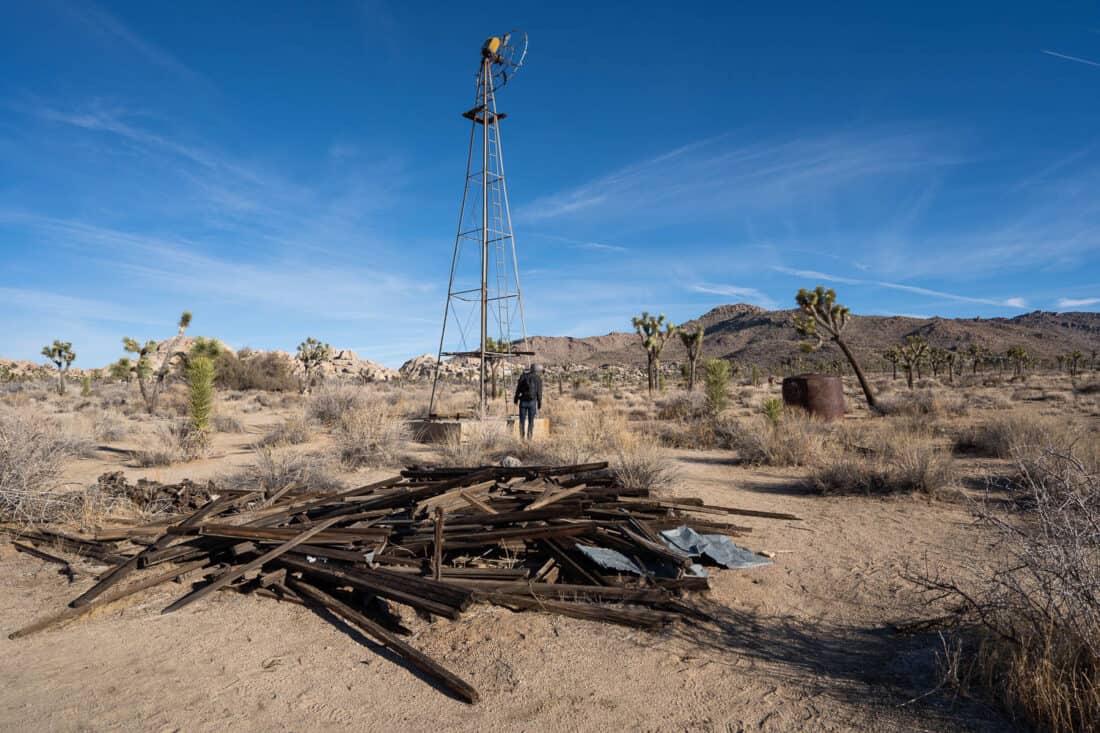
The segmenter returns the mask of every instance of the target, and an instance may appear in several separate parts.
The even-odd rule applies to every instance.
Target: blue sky
[[[479,9],[456,3],[168,3],[43,0],[0,7],[0,357],[33,358],[53,338],[73,340],[80,366],[98,366],[120,356],[120,338],[166,338],[181,309],[194,311],[193,333],[220,337],[235,347],[291,349],[309,334],[392,366],[436,346],[464,171],[468,125],[458,114],[471,105],[480,43],[486,36],[519,26],[531,34],[527,66],[497,97],[509,117],[502,125],[529,333],[584,336],[628,329],[630,316],[646,308],[682,322],[724,302],[788,308],[798,287],[829,283],[856,313],[1004,317],[1032,310],[1100,309],[1100,137],[1100,12],[1093,3],[781,3],[662,4],[516,3]]]

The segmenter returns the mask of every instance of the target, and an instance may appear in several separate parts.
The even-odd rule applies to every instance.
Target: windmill
[[[487,412],[487,384],[491,360],[533,354],[528,348],[515,245],[506,186],[499,122],[507,116],[497,111],[495,93],[509,81],[523,65],[527,49],[527,35],[522,30],[486,39],[482,47],[474,107],[461,114],[471,122],[465,184],[454,247],[447,297],[429,407],[429,420],[433,417],[443,357],[467,357],[479,360],[479,386],[478,417],[484,417]]]

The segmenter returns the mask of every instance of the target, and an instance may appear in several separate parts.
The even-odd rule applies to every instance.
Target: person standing
[[[542,392],[541,369],[538,364],[532,364],[527,372],[523,373],[517,383],[514,399],[514,403],[519,405],[519,427],[521,439],[529,439],[533,438],[534,423],[537,413],[541,408]]]

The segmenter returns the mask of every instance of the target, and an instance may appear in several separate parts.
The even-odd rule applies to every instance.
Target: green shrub
[[[728,405],[729,398],[728,393],[730,370],[728,362],[720,359],[709,359],[704,364],[704,391],[708,409],[714,415],[721,413]]]

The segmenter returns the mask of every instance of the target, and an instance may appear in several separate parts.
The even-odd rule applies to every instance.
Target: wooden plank
[[[65,621],[78,618],[116,601],[168,581],[185,576],[206,566],[207,561],[201,560],[175,567],[163,572],[149,575],[129,585],[101,595],[77,608],[67,608],[60,612],[38,620],[10,634],[9,639],[22,638]]]
[[[474,507],[488,514],[497,514],[499,513],[487,503],[483,501],[479,498],[467,493],[465,489],[460,489],[458,492],[458,496]]]
[[[533,502],[525,508],[525,511],[533,511],[543,508],[560,500],[579,493],[583,491],[587,488],[586,484],[582,483],[573,487],[559,491],[551,495],[539,499]]]
[[[342,602],[308,583],[288,577],[285,583],[290,589],[301,596],[306,597],[358,627],[378,642],[395,653],[410,664],[436,680],[461,699],[472,704],[479,700],[479,695],[475,688],[451,672],[427,655],[413,647],[391,633],[379,624]]]
[[[301,533],[296,537],[273,549],[248,563],[225,572],[208,584],[181,598],[162,610],[162,614],[171,613],[204,597],[240,578],[249,572],[259,568],[328,528],[340,520],[340,517],[334,517]]]
[[[439,581],[441,577],[443,548],[444,515],[442,507],[435,507],[435,524],[432,566],[434,580]]]
[[[127,561],[119,565],[96,584],[72,601],[69,605],[75,608],[88,604],[105,591],[123,579],[139,567],[140,562],[152,552],[164,549],[175,541],[175,537],[166,533],[152,544]],[[220,512],[233,505],[247,501],[254,493],[241,496],[222,497],[211,501],[175,526],[188,527],[196,526],[208,517]]]

